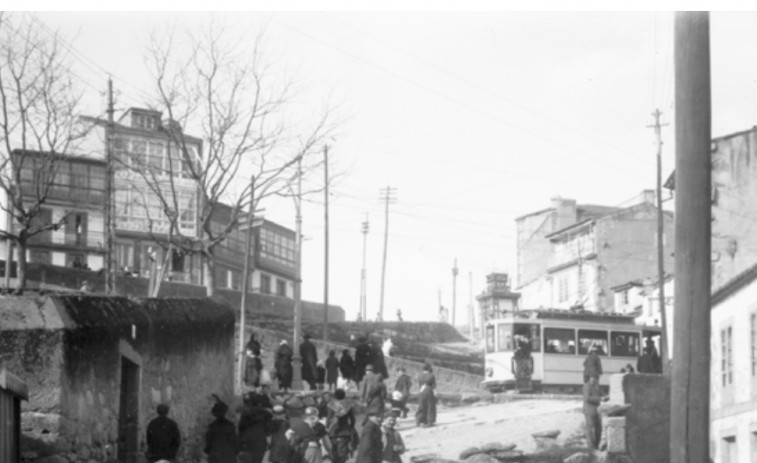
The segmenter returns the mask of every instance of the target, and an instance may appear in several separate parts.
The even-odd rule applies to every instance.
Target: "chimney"
[[[576,223],[577,219],[576,200],[572,199],[565,199],[558,196],[551,198],[554,211],[552,218],[553,218],[553,226],[552,230],[555,231],[567,227]]]
[[[646,189],[641,191],[639,204],[647,203],[652,205],[656,205],[656,194],[655,190],[650,189]]]

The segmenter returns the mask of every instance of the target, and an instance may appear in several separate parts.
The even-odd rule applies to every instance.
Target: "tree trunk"
[[[27,243],[24,241],[19,241],[16,243],[17,253],[17,282],[16,293],[21,295],[26,288],[27,280]]]
[[[215,265],[214,258],[213,254],[211,250],[206,250],[202,253],[203,259],[204,281],[206,289],[206,293],[208,297],[212,297],[215,293]]]

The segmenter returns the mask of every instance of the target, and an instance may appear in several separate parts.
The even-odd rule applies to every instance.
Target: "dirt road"
[[[506,403],[490,404],[476,404],[469,406],[446,408],[439,408],[437,425],[429,428],[416,428],[412,415],[408,418],[400,420],[398,428],[403,436],[407,449],[402,461],[409,461],[412,456],[427,454],[438,454],[441,458],[457,459],[461,451],[467,448],[491,442],[514,443],[517,449],[527,452],[532,451],[537,447],[531,433],[556,429],[561,431],[557,441],[563,442],[581,432],[584,418],[581,412],[581,399],[569,400],[518,400]]]

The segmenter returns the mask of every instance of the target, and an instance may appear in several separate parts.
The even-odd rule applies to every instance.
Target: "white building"
[[[713,461],[724,463],[749,463],[757,461],[757,266],[753,266],[724,285],[712,295],[711,327],[710,410],[710,450]]]

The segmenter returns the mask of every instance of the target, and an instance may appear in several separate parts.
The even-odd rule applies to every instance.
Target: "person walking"
[[[274,368],[276,372],[277,380],[279,384],[279,388],[286,392],[291,388],[293,376],[292,362],[293,350],[286,340],[281,340],[276,352]]]
[[[177,423],[167,416],[171,407],[165,404],[160,404],[155,408],[158,416],[149,422],[146,432],[147,454],[148,462],[152,463],[161,460],[166,460],[172,463],[176,458],[181,440],[180,432]]]
[[[307,382],[311,390],[316,390],[317,370],[317,364],[318,362],[316,346],[310,341],[311,337],[308,333],[303,336],[303,341],[300,345],[300,354],[302,361],[302,377],[303,381]]]
[[[381,422],[381,418],[374,412],[369,412],[365,423],[363,426],[359,441],[355,463],[381,463],[383,450],[382,439],[382,434],[380,426]]]
[[[365,373],[360,390],[360,397],[363,402],[367,404],[368,402],[368,394],[373,386],[377,380],[377,376],[374,370],[373,365],[370,364],[365,367]]]
[[[270,413],[262,407],[261,398],[257,393],[248,393],[244,398],[244,403],[238,425],[239,435],[239,445],[240,451],[238,457],[240,463],[261,463],[267,448],[267,440],[266,431],[271,417]]]
[[[205,437],[204,453],[208,456],[207,459],[208,463],[237,463],[238,445],[238,438],[234,424],[226,418],[228,407],[224,402],[217,400],[211,410],[211,414],[216,418],[208,427]]]
[[[342,389],[337,389],[334,394],[334,399],[329,405],[327,421],[327,429],[332,445],[332,453],[331,455],[333,463],[344,463],[351,457],[353,452],[356,450],[359,438],[355,429],[355,417],[352,404],[346,401],[346,392]]]
[[[259,341],[257,341],[254,333],[252,333],[246,347],[246,354],[245,383],[256,388],[259,387],[262,367],[261,354],[261,345]]]
[[[436,381],[430,364],[426,363],[423,367],[423,371],[420,376],[418,382],[420,387],[418,408],[416,412],[416,425],[423,427],[435,425],[436,419],[436,399],[435,395]]]
[[[583,385],[583,411],[585,418],[585,429],[587,444],[591,449],[598,449],[601,438],[602,427],[601,426],[601,417],[598,411],[598,407],[603,399],[597,376],[591,376],[588,382]]]
[[[399,400],[399,405],[401,412],[401,417],[406,419],[408,412],[407,402],[412,385],[412,379],[406,372],[404,367],[399,367],[396,369],[398,376],[394,386],[394,391],[402,394],[402,396]]]
[[[331,391],[335,391],[337,386],[337,382],[339,374],[339,361],[336,357],[335,350],[330,350],[327,358],[325,363],[326,373],[326,378],[327,390]]]
[[[587,356],[584,361],[583,365],[583,369],[584,383],[587,383],[592,376],[596,376],[597,381],[603,372],[602,367],[601,360],[599,356],[599,347],[596,345],[592,345]]]
[[[271,433],[268,461],[272,463],[290,463],[293,451],[292,447],[287,437],[287,433],[290,429],[290,423],[284,407],[278,404],[273,407],[273,417],[270,423]]]
[[[404,442],[400,434],[396,429],[396,418],[393,416],[389,416],[382,421],[382,441],[383,445],[382,454],[382,463],[402,463],[401,456],[405,451]]]
[[[349,349],[343,349],[339,364],[339,369],[343,379],[345,380],[346,386],[350,381],[353,382],[355,381],[355,365],[354,360],[351,355]]]
[[[366,373],[367,366],[372,364],[372,354],[370,346],[368,345],[366,337],[362,336],[358,338],[358,343],[355,349],[355,372],[354,379],[359,389],[359,387]]]
[[[383,419],[385,411],[387,392],[386,386],[383,380],[383,375],[380,373],[376,373],[373,381],[372,381],[370,385],[368,380],[365,382],[368,386],[365,400],[367,404],[366,412],[368,413],[375,412],[379,417]]]

